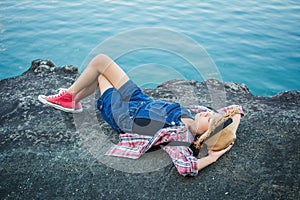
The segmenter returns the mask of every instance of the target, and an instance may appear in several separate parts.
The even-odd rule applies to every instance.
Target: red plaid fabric
[[[171,158],[178,172],[182,175],[196,176],[198,173],[198,159],[193,156],[193,151],[189,148],[189,144],[193,143],[194,135],[184,126],[173,126],[175,127],[170,127],[159,130],[154,136],[150,136],[128,133],[120,134],[119,137],[120,140],[118,144],[111,148],[106,154],[112,156],[124,157],[134,159],[138,158],[148,151],[151,147],[160,145],[167,152]],[[234,108],[234,107],[239,108],[240,114],[244,115],[244,113],[241,106],[233,105],[217,110],[221,113]],[[195,106],[190,108],[193,112],[197,112],[212,111],[206,107],[200,106]],[[182,142],[186,142],[179,145],[171,145],[171,143],[167,145],[161,145],[162,144],[168,142],[174,142],[172,141]]]

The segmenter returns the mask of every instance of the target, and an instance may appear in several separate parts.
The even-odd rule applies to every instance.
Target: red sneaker
[[[75,102],[72,94],[71,94],[64,89],[61,89],[59,93],[55,95],[46,96],[44,95],[39,95],[38,98],[43,104],[51,106],[55,108],[66,112],[77,113],[82,112],[82,110],[83,110],[80,102]]]

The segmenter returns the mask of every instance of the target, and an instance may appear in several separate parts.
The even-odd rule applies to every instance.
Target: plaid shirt
[[[189,146],[194,140],[194,135],[184,126],[175,126],[171,127],[165,128],[159,130],[154,136],[150,136],[128,133],[120,134],[119,137],[120,140],[118,144],[111,148],[106,154],[112,156],[124,157],[134,159],[138,158],[148,151],[151,147],[160,145],[170,156],[178,172],[182,175],[187,176],[196,176],[198,173],[198,159],[192,155],[193,153]],[[192,111],[198,113],[200,112],[211,111],[211,110],[205,107],[201,106],[196,106],[189,109]],[[234,108],[237,107],[242,115],[244,114],[241,106],[232,105],[219,110],[217,111],[221,113]],[[173,141],[181,142],[185,142],[180,145],[170,143],[167,145],[162,145],[168,142],[175,142]]]

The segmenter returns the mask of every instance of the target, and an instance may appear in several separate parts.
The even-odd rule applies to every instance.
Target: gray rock
[[[74,74],[78,73],[78,68],[76,66],[70,65],[64,65],[66,66],[62,66],[61,69],[64,73],[69,73]]]
[[[32,64],[29,70],[34,72],[35,73],[43,73],[47,72],[51,71],[50,72],[54,71],[55,67],[56,67],[54,63],[53,62],[49,60],[44,60],[38,59],[33,61],[32,60]]]
[[[79,74],[65,66],[65,70],[57,67],[50,61],[36,60],[28,71],[18,77],[1,80],[0,85],[1,118],[0,125],[0,199],[7,199],[155,199],[299,199],[299,168],[299,124],[300,120],[299,111],[300,91],[286,91],[272,97],[261,97],[253,95],[244,84],[232,83],[224,83],[212,79],[204,82],[177,80],[172,80],[164,83],[154,89],[145,89],[144,92],[156,99],[180,102],[184,105],[202,105],[207,106],[237,104],[242,105],[246,114],[243,118],[237,133],[237,140],[232,150],[226,154],[217,162],[201,171],[197,177],[191,178],[180,176],[171,163],[152,172],[138,174],[119,171],[100,162],[85,144],[85,138],[80,136],[75,115],[65,113],[43,105],[36,99],[39,94],[55,94],[57,88],[70,86]],[[109,127],[101,118],[95,107],[95,95],[83,102],[84,114],[93,111],[97,119],[93,124],[88,118],[79,118],[82,123],[83,131],[93,142],[103,134],[107,136],[111,142],[116,142],[116,137]],[[37,73],[39,67],[45,71]],[[144,159],[151,159],[145,155]]]

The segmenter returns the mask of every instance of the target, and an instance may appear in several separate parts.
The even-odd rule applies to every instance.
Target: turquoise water
[[[204,47],[215,63],[223,80],[247,84],[251,91],[257,95],[269,96],[285,90],[300,90],[299,76],[300,72],[300,1],[294,0],[228,1],[215,0],[211,1],[136,1],[94,1],[90,0],[80,1],[62,1],[50,0],[46,1],[22,0],[1,0],[0,5],[0,61],[0,79],[16,76],[27,70],[34,59],[43,58],[51,59],[58,66],[69,64],[81,66],[87,55],[100,43],[123,32],[146,27],[159,27],[173,30],[194,40]],[[175,66],[188,67],[185,61],[164,51],[143,49],[129,54],[120,58],[119,62],[126,71],[130,71],[134,67],[144,68],[139,75],[146,79],[153,74],[153,70],[147,70],[147,64],[154,63],[160,69]],[[184,70],[188,78],[201,80],[201,77],[194,77],[193,70]],[[164,70],[166,79],[172,78],[168,70]],[[178,41],[178,48],[184,49],[185,45]],[[159,37],[159,34],[152,37]]]

